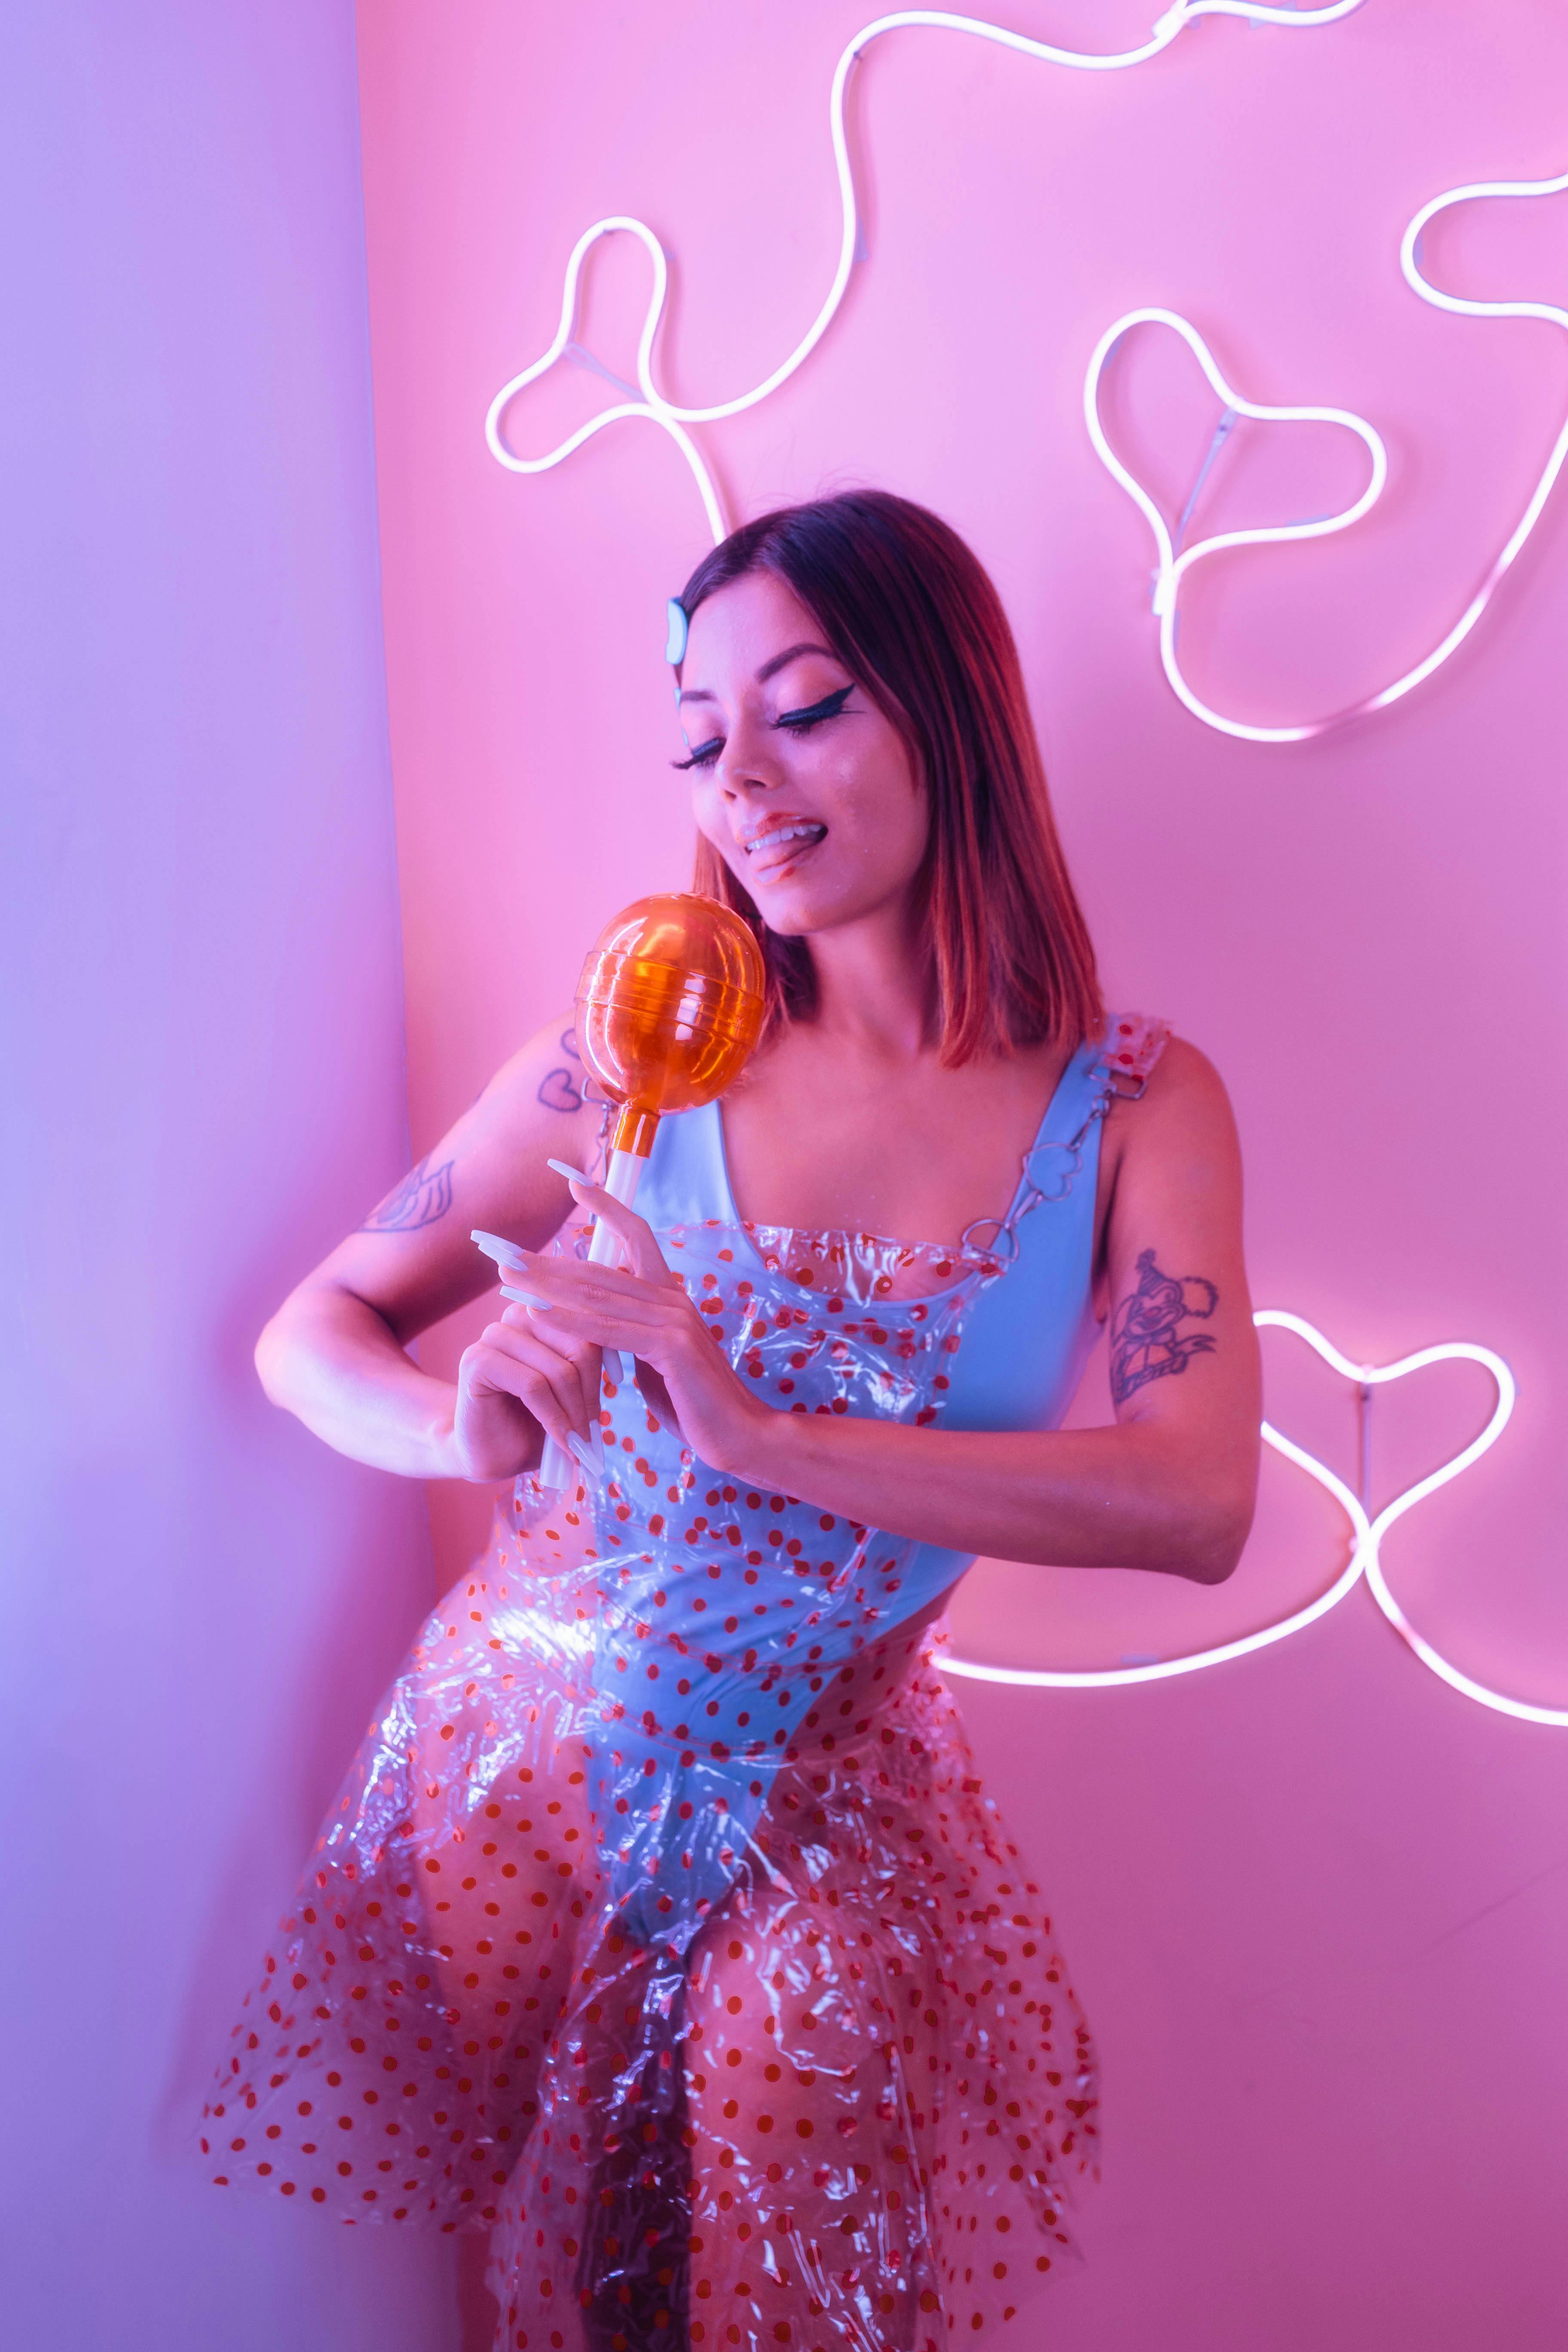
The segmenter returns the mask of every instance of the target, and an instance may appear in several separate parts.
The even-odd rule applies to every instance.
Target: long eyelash
[[[687,759],[671,761],[670,767],[679,772],[686,772],[697,767],[711,766],[722,747],[722,739],[714,738],[706,744],[697,747]]]
[[[854,688],[851,684],[826,696],[816,704],[797,711],[781,714],[773,723],[773,728],[804,734],[821,722],[840,715]],[[695,749],[686,759],[671,761],[670,766],[679,772],[712,765],[723,747],[723,739],[715,738]]]
[[[855,690],[851,684],[828,695],[814,705],[796,712],[783,713],[773,723],[773,728],[804,733],[819,722],[840,715],[849,696]]]

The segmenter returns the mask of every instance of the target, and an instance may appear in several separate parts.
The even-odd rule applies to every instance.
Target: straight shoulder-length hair
[[[689,619],[707,598],[742,576],[764,570],[780,577],[813,617],[831,650],[901,734],[930,803],[930,840],[916,886],[921,934],[929,943],[929,1010],[943,1065],[953,1066],[1047,1041],[1073,1046],[1099,1032],[1104,1017],[1093,950],[1058,835],[1014,636],[993,582],[966,542],[933,512],[889,492],[860,489],[774,511],[740,527],[700,562],[678,599]],[[706,839],[699,838],[694,887],[737,910],[754,929],[767,962],[769,1033],[816,1010],[816,978],[807,942],[771,932],[745,888]]]

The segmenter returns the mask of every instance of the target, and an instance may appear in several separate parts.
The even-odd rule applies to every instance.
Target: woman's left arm
[[[658,1375],[686,1441],[712,1467],[866,1525],[964,1552],[1055,1565],[1140,1567],[1215,1583],[1235,1568],[1252,1521],[1259,1451],[1260,1367],[1242,1258],[1240,1159],[1227,1097],[1215,1070],[1195,1049],[1173,1040],[1140,1100],[1114,1107],[1102,1140],[1110,1191],[1105,1236],[1113,1426],[1044,1433],[949,1432],[864,1417],[795,1414],[764,1405],[734,1373],[665,1265],[647,1223],[593,1187],[574,1187],[585,1205],[608,1216],[628,1246],[626,1270],[531,1256],[522,1279],[542,1304],[529,1310],[543,1329],[629,1349]]]

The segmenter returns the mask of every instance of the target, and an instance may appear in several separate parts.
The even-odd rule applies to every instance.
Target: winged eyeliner
[[[776,729],[804,732],[818,722],[839,715],[854,688],[852,683],[827,695],[813,705],[796,711],[783,713],[771,723]],[[674,761],[670,764],[679,771],[686,771],[695,766],[710,763],[722,747],[724,738],[715,737],[694,749],[686,759]]]

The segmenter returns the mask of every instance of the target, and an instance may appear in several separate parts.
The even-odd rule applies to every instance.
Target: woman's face
[[[824,642],[820,628],[785,584],[772,573],[756,572],[709,596],[691,620],[679,701],[698,826],[748,892],[770,929],[795,937],[833,929],[885,911],[905,900],[923,858],[929,833],[929,809],[902,737]]]

